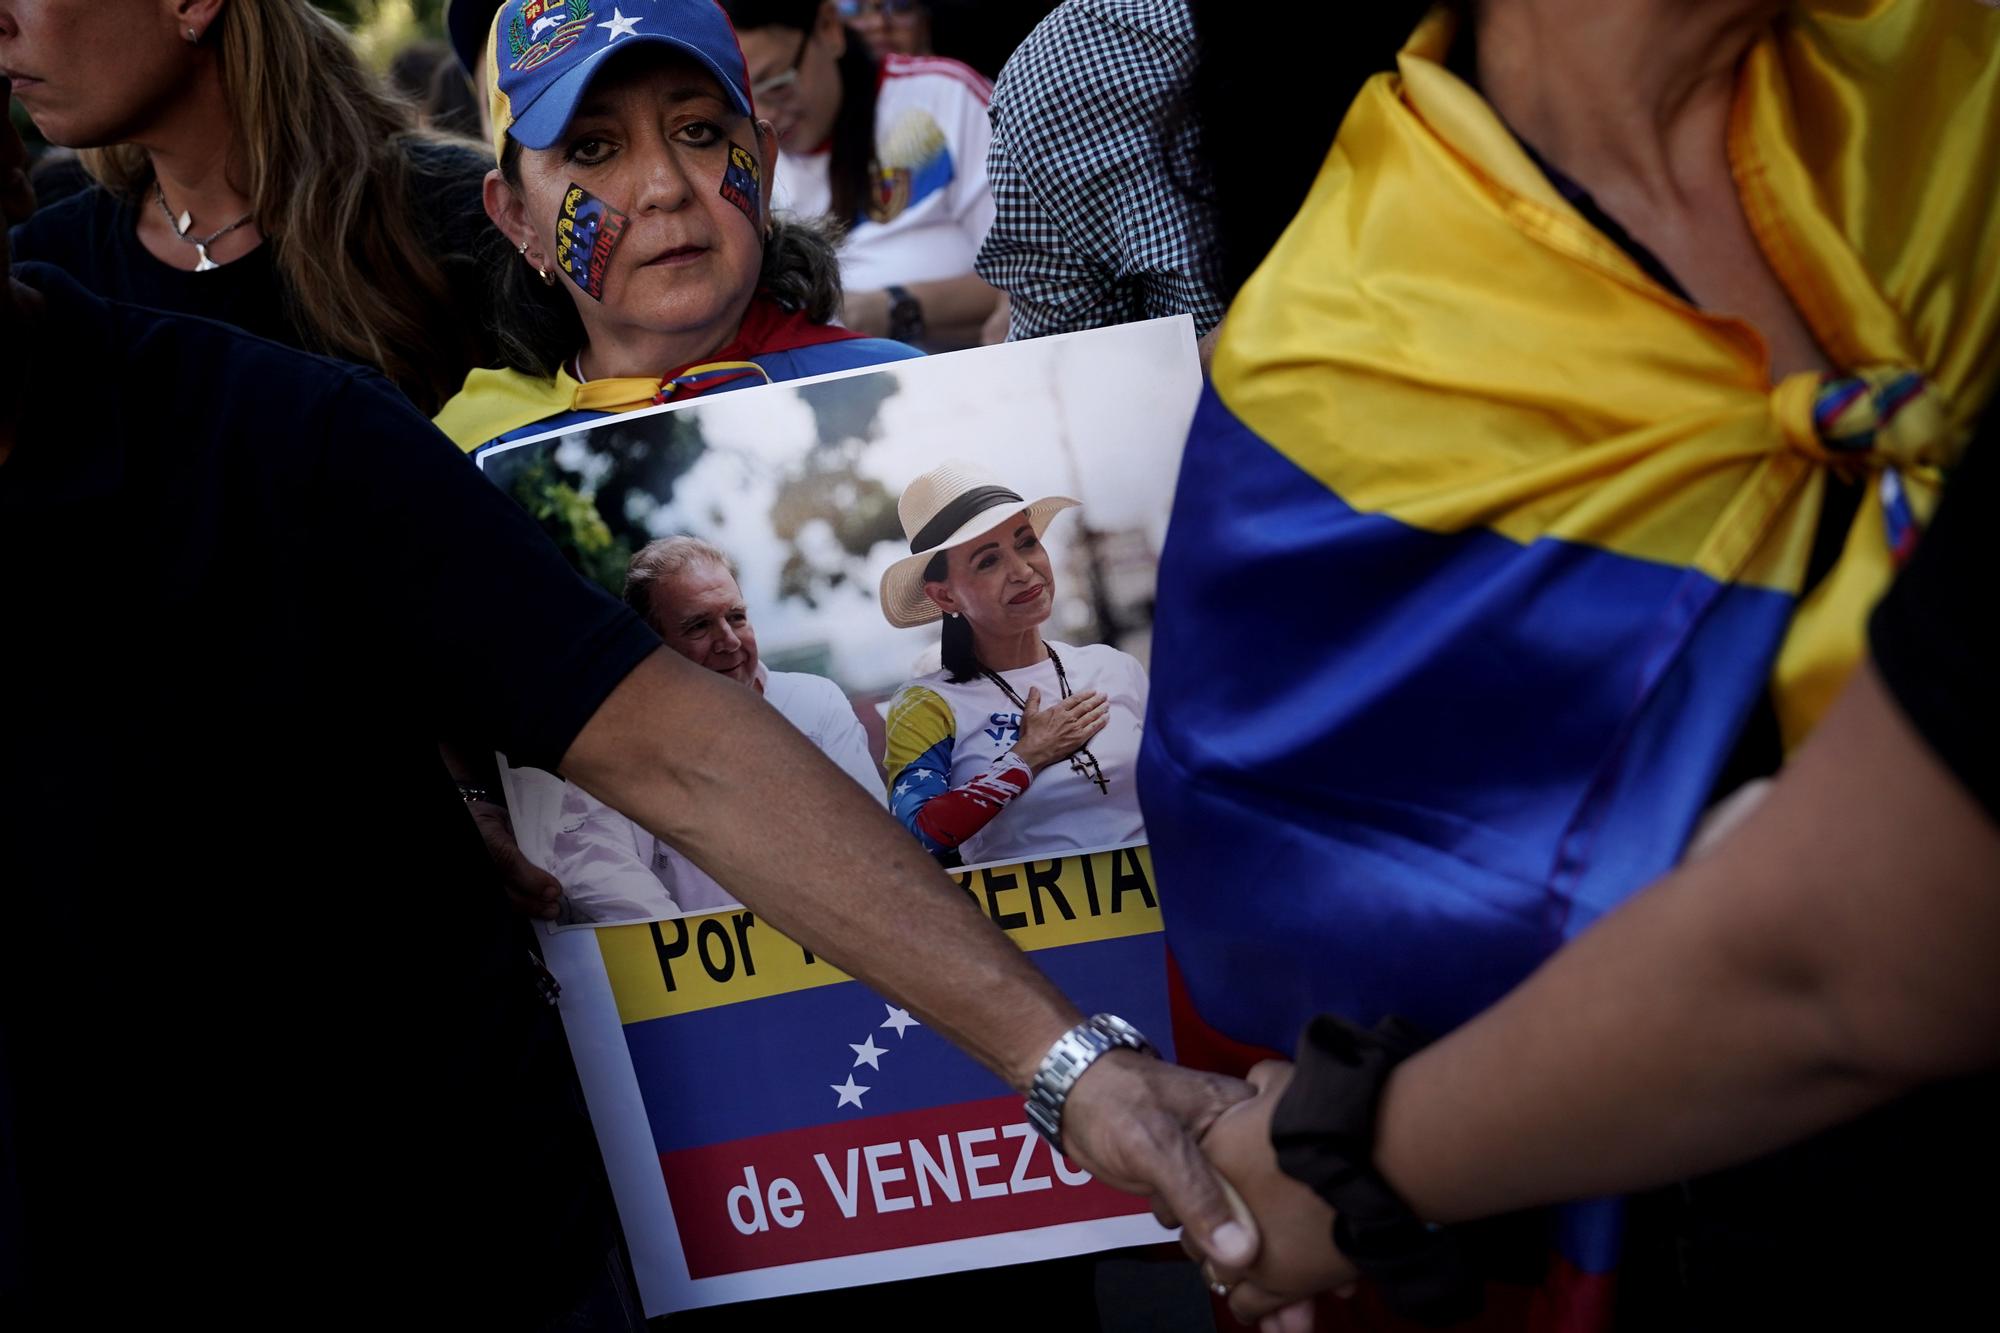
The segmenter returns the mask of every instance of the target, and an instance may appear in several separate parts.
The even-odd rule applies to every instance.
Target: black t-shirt
[[[453,1311],[441,1326],[510,1326],[574,1278],[579,1189],[597,1169],[552,1011],[537,996],[525,923],[512,914],[436,749],[440,735],[474,738],[526,763],[552,767],[607,694],[659,641],[633,614],[576,575],[524,514],[374,373],[267,344],[222,325],[102,302],[53,270],[28,264],[15,273],[47,298],[27,352],[33,396],[0,479],[0,694],[0,886],[10,927],[0,982],[0,1193],[16,1175],[25,1237],[5,1300],[41,1299],[72,1315],[198,1311],[200,1323],[298,1326],[364,1310],[400,1325],[421,1308]]]
[[[64,270],[89,291],[112,300],[212,319],[294,348],[317,350],[314,342],[290,308],[272,245],[265,244],[207,273],[178,269],[156,259],[137,238],[137,212],[158,207],[151,195],[131,201],[95,185],[38,211],[10,233],[15,262],[46,262]],[[508,252],[480,204],[482,183],[492,161],[474,149],[416,140],[408,147],[414,243],[436,255],[444,267],[456,319],[438,337],[465,342],[465,369],[497,363],[491,327],[492,273]],[[424,402],[426,385],[399,385],[415,401]]]
[[[1977,1322],[1976,1309],[1990,1307],[1993,1230],[1978,1205],[2000,1188],[2000,1076],[1990,1072],[1932,1086],[1762,1159],[1637,1199],[1631,1259],[1621,1273],[1620,1329],[1718,1332],[1797,1327],[1946,1328]],[[2000,823],[2000,715],[1993,686],[2000,664],[1992,628],[1990,577],[2000,566],[2000,519],[1994,489],[2000,413],[1991,411],[1929,528],[1870,621],[1871,656],[1892,695],[1932,750]]]
[[[1994,576],[2000,573],[2000,494],[1996,494],[1996,455],[2000,455],[2000,405],[1988,411],[1981,430],[1947,488],[1946,497],[1908,564],[1871,618],[1870,639],[1873,660],[1889,691],[1936,755],[1996,822],[2000,822],[2000,625],[1996,622]]]

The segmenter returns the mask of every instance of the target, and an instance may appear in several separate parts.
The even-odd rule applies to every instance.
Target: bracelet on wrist
[[[893,340],[913,344],[921,341],[927,332],[922,305],[919,300],[903,286],[891,284],[883,288],[888,301],[888,337]]]
[[[1270,1136],[1281,1171],[1311,1188],[1334,1209],[1333,1241],[1344,1256],[1380,1287],[1390,1307],[1398,1314],[1430,1324],[1457,1322],[1480,1310],[1483,1290],[1452,1231],[1421,1220],[1374,1166],[1376,1116],[1383,1090],[1394,1066],[1427,1043],[1416,1027],[1392,1015],[1369,1031],[1327,1014],[1309,1024],[1300,1040],[1294,1077],[1273,1111]]]
[[[1137,1028],[1112,1014],[1098,1014],[1075,1026],[1058,1039],[1043,1058],[1031,1082],[1025,1104],[1027,1120],[1058,1152],[1062,1152],[1062,1121],[1067,1099],[1077,1079],[1096,1061],[1113,1050],[1129,1049],[1157,1057],[1157,1049]]]

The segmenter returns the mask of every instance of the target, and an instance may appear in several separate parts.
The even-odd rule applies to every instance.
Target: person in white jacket
[[[762,662],[733,563],[720,549],[699,538],[682,535],[653,542],[636,554],[628,568],[625,598],[679,655],[753,689],[879,802],[884,798],[877,767],[859,719],[838,685],[812,673],[771,672]],[[662,919],[736,905],[735,896],[665,842],[575,786],[566,784],[554,837],[550,872],[562,883],[566,921],[607,922]]]

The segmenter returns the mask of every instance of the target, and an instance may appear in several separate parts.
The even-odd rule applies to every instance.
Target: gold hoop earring
[[[524,241],[517,246],[517,253],[534,267],[534,270],[545,285],[553,287],[555,283],[554,276],[544,265],[527,259],[528,243]]]

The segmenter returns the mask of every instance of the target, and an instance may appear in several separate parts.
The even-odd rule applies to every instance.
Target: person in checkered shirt
[[[1203,335],[1220,322],[1226,301],[1205,257],[1214,232],[1210,211],[1183,183],[1200,177],[1191,120],[1175,112],[1196,67],[1196,24],[1185,0],[1069,0],[1038,26],[1009,59],[993,92],[988,170],[997,215],[974,264],[979,275],[1009,294],[1009,338],[1019,339],[1187,312]]]

